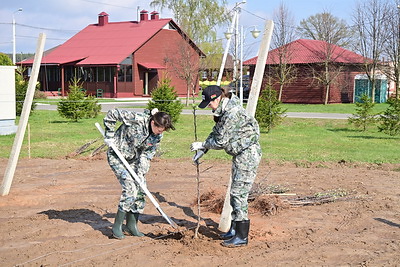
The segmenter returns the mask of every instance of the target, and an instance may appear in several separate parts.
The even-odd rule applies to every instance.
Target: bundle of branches
[[[334,190],[329,190],[326,192],[321,193],[317,193],[312,196],[299,197],[295,199],[292,199],[288,200],[289,204],[293,206],[319,205],[332,202],[353,199],[355,198],[352,194],[347,191],[343,189],[332,189]]]
[[[99,140],[101,140],[100,138],[96,138],[96,139],[89,141],[80,147],[75,151],[71,153],[67,156],[67,158],[74,157],[87,152],[89,151],[93,151],[92,152],[90,156],[92,157],[100,153],[102,149],[106,146],[104,143],[99,146],[96,148],[88,148]]]
[[[254,183],[252,189],[250,190],[249,197],[249,202],[253,201],[258,198],[264,195],[281,195],[281,196],[288,192],[289,190],[286,186],[280,185],[271,185],[266,184],[262,181],[258,183]],[[295,194],[290,194],[293,195]]]

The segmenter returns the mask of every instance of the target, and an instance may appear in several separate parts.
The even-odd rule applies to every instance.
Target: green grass
[[[331,104],[327,105],[319,104],[283,104],[281,105],[283,109],[287,109],[287,112],[298,112],[333,113],[344,113],[351,114],[355,113],[356,105],[354,104]],[[387,109],[389,105],[385,103],[378,103],[374,105],[373,111],[374,113],[378,113],[383,111]]]
[[[260,141],[263,151],[263,160],[302,162],[335,162],[343,160],[347,162],[396,163],[400,162],[400,155],[399,151],[400,137],[391,137],[377,131],[376,127],[372,127],[366,132],[361,132],[351,127],[346,120],[326,120],[285,118],[282,124],[274,129],[269,133],[262,132]],[[64,158],[86,143],[99,137],[99,133],[94,126],[95,121],[102,124],[104,114],[100,114],[96,119],[87,119],[74,123],[60,117],[57,112],[53,111],[36,110],[31,116],[29,121],[31,136],[31,158]],[[189,148],[190,144],[194,141],[193,115],[181,115],[175,131],[165,132],[161,146],[162,158],[168,158],[189,160],[193,155]],[[198,140],[203,142],[212,129],[213,123],[211,116],[197,116],[197,124]],[[14,135],[9,136],[0,136],[0,158],[8,158],[11,150]],[[229,156],[223,151],[212,150],[208,152],[204,159],[230,160]],[[28,154],[27,136],[25,138],[21,151],[21,157],[26,158]],[[87,155],[101,144],[103,140],[99,140],[82,155]]]

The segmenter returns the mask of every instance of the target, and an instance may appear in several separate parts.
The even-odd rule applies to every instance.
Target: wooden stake
[[[10,190],[16,167],[20,153],[21,148],[28,121],[31,108],[36,85],[41,62],[42,58],[46,35],[44,33],[40,33],[38,38],[37,47],[32,68],[32,72],[30,77],[21,115],[16,135],[14,141],[10,156],[1,187],[0,188],[0,192],[1,196],[8,195]]]

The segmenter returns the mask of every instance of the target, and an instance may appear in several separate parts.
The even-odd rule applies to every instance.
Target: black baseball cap
[[[222,93],[222,89],[220,86],[214,85],[210,85],[205,88],[202,93],[202,101],[199,105],[198,107],[200,108],[204,108],[208,106],[209,103],[219,97]]]

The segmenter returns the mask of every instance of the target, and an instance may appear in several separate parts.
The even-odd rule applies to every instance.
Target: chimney
[[[151,14],[151,20],[158,20],[159,18],[159,13],[157,11],[153,11]]]
[[[105,12],[101,12],[98,16],[98,24],[99,26],[103,26],[107,24],[108,24],[108,14]]]
[[[140,13],[140,21],[148,21],[148,11],[144,10],[143,9]]]

